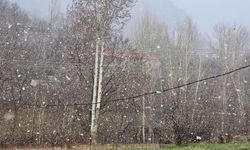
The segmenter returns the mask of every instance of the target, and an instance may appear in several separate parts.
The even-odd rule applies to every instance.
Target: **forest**
[[[159,143],[180,145],[204,141],[216,141],[223,144],[229,142],[235,137],[245,137],[250,139],[250,69],[250,40],[248,28],[241,25],[230,25],[219,23],[214,26],[214,38],[205,38],[201,35],[191,17],[187,17],[183,22],[177,25],[175,30],[169,29],[167,24],[161,22],[150,13],[145,11],[143,17],[139,18],[133,29],[133,38],[124,37],[123,27],[131,17],[131,9],[137,0],[73,0],[65,17],[61,17],[56,8],[56,0],[51,1],[50,19],[46,20],[32,16],[15,4],[7,0],[0,0],[0,148],[32,146],[63,147],[71,148],[75,145],[80,144],[86,145],[111,144],[117,145],[122,144]]]

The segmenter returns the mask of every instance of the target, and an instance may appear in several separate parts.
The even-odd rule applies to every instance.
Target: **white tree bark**
[[[200,83],[199,81],[196,85],[195,96],[193,103],[194,104],[191,118],[191,123],[193,124],[191,124],[193,128],[194,122],[194,117],[197,103],[198,95],[199,88],[200,84]],[[201,78],[201,71],[202,59],[200,55],[199,56],[199,63],[198,76],[198,80],[202,79]]]
[[[144,144],[145,142],[145,98],[143,95],[142,102],[143,107],[142,118],[142,140]]]
[[[102,41],[101,48],[101,54],[99,68],[100,69],[99,72],[99,76],[98,91],[97,100],[96,109],[95,124],[94,128],[97,133],[98,123],[99,118],[100,110],[102,95],[102,89],[103,73],[103,68],[104,54],[103,56],[104,48],[104,41]]]
[[[96,143],[96,141],[97,131],[95,127],[96,121],[96,113],[97,97],[97,91],[98,75],[98,70],[99,54],[99,39],[97,39],[96,48],[95,60],[95,64],[94,81],[93,90],[92,105],[91,122],[91,143],[95,145]]]
[[[49,5],[50,9],[50,24],[52,29],[54,29],[58,27],[60,20],[59,16],[60,14],[60,2],[57,0],[51,0],[50,7]]]
[[[91,124],[91,144],[94,145],[92,146],[97,145],[97,140],[98,122],[100,111],[101,102],[102,96],[102,88],[103,74],[103,70],[104,54],[103,56],[104,48],[104,41],[102,41],[101,45],[101,49],[100,64],[99,61],[99,40],[98,40],[96,48],[96,55],[95,66],[94,83],[93,92],[92,107]],[[98,87],[97,85],[98,82]]]

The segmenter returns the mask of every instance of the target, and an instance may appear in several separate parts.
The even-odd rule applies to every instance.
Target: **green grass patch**
[[[166,150],[250,150],[250,142],[241,142],[237,143],[221,144],[194,144],[186,146],[178,147],[174,147],[166,148]]]
[[[155,149],[151,148],[146,148],[142,149],[138,148],[127,148],[123,150],[250,150],[250,142],[232,142],[234,143],[224,144],[207,144],[203,143],[199,144],[192,144],[185,146],[177,146],[167,147],[162,149],[156,148]]]

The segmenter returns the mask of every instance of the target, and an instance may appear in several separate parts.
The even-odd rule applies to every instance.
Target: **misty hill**
[[[134,32],[132,31],[135,26],[136,22],[142,17],[145,12],[148,12],[152,14],[153,16],[154,17],[167,24],[170,28],[174,29],[175,25],[178,23],[182,22],[187,15],[185,11],[181,9],[177,8],[171,0],[138,0],[138,1],[132,10],[132,17],[130,21],[126,27],[125,28],[125,34],[131,35],[129,34]]]

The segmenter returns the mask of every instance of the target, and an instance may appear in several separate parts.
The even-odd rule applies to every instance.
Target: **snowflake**
[[[39,83],[39,81],[37,80],[32,79],[31,83],[30,84],[31,86],[36,87]]]
[[[160,91],[156,91],[157,94],[161,94],[163,92]]]
[[[203,139],[199,136],[196,136],[196,140],[201,140]]]
[[[9,29],[13,26],[11,24],[8,24],[8,29]]]
[[[67,80],[69,80],[70,82],[71,78],[67,75],[66,76]]]
[[[9,112],[4,115],[4,119],[7,121],[13,119],[15,117],[13,113],[11,112]]]

